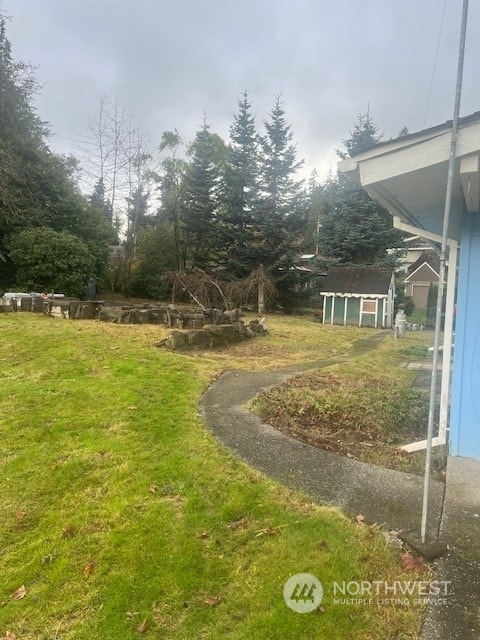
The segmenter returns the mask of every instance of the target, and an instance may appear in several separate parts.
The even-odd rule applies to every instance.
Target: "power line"
[[[423,124],[422,129],[425,128],[427,116],[429,108],[432,91],[434,81],[435,77],[440,45],[442,35],[446,9],[447,0],[444,1],[441,24],[437,44],[432,76],[428,95],[427,102]]]

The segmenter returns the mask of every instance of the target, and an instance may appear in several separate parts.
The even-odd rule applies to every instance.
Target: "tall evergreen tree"
[[[294,254],[299,248],[305,230],[307,214],[307,205],[302,181],[298,180],[296,174],[304,162],[296,160],[296,146],[292,144],[293,136],[291,125],[287,124],[284,108],[278,96],[268,119],[264,121],[267,133],[261,140],[262,152],[261,167],[262,191],[257,220],[259,239],[257,246],[257,261],[266,266],[277,287],[279,302],[284,308],[291,308],[296,297],[292,295],[296,282],[294,266]]]
[[[191,162],[186,170],[184,193],[184,218],[188,266],[193,267],[207,268],[210,261],[213,257],[216,244],[216,232],[217,192],[220,171],[219,167],[222,151],[222,142],[219,137],[209,132],[209,126],[205,120],[203,126],[197,133],[194,141],[191,146]]]
[[[257,265],[254,247],[254,217],[259,198],[259,142],[247,90],[238,101],[238,111],[230,128],[230,142],[220,190],[219,235],[220,262],[224,266],[228,277],[243,278],[249,275]]]
[[[329,179],[324,186],[325,212],[322,224],[321,243],[323,254],[336,258],[343,263],[368,264],[381,264],[386,258],[386,249],[395,246],[400,240],[401,234],[393,228],[392,217],[384,208],[371,198],[365,190],[352,182],[349,178],[338,172],[336,177]],[[380,142],[382,137],[368,113],[358,117],[350,137],[343,141],[346,150],[336,152],[343,159],[357,154]]]
[[[359,115],[355,124],[349,138],[342,140],[345,150],[336,150],[339,157],[343,159],[353,156],[381,142],[383,134],[379,132],[379,128],[374,122],[370,115],[369,109],[367,113]]]

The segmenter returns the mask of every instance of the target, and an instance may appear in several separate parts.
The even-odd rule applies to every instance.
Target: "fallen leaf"
[[[151,484],[149,488],[149,491],[152,493],[156,493],[158,490],[158,485],[152,484]]]
[[[244,518],[237,518],[230,523],[229,527],[231,530],[242,529],[246,528],[248,525],[247,520]]]
[[[360,515],[355,516],[355,521],[359,524],[363,524],[365,519],[364,515],[358,514]]]
[[[67,538],[73,538],[77,533],[77,531],[75,527],[71,525],[68,525],[68,526],[64,528],[62,533],[62,537]]]
[[[11,598],[15,599],[13,600],[18,600],[23,599],[26,595],[27,591],[24,585],[22,585],[15,591],[11,594]]]
[[[138,625],[137,630],[138,633],[144,633],[147,631],[148,627],[148,621],[146,617],[142,622]]]
[[[23,511],[20,511],[16,513],[16,517],[18,520],[22,520],[23,519],[27,516],[27,512]]]
[[[206,598],[205,597],[204,603],[209,606],[214,606],[218,605],[221,601],[222,600],[221,596],[211,596]]]
[[[83,575],[87,577],[90,576],[94,569],[94,565],[95,566],[93,563],[89,563],[85,565],[83,569]]]
[[[17,640],[17,636],[13,633],[7,630],[5,633],[5,635],[0,638],[0,640]]]
[[[127,618],[132,619],[140,613],[138,612],[133,612],[127,611],[126,613],[126,617],[129,617]]]
[[[413,555],[408,552],[405,552],[400,555],[401,561],[403,568],[407,571],[427,571],[428,567],[425,563],[422,557],[418,555]]]

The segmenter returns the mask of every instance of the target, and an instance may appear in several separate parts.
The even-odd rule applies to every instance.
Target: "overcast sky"
[[[155,147],[163,131],[177,128],[187,142],[192,139],[206,111],[212,130],[227,139],[239,94],[248,89],[260,131],[272,106],[275,94],[281,93],[288,120],[291,124],[300,159],[304,158],[308,172],[315,166],[322,177],[336,165],[335,149],[347,137],[358,115],[370,108],[371,115],[387,137],[396,137],[404,125],[412,132],[423,128],[445,0],[134,0],[0,0],[0,6],[11,18],[7,26],[15,58],[37,65],[37,78],[44,87],[36,102],[40,116],[50,123],[54,135],[50,146],[61,153],[74,152],[74,141],[80,139],[87,116],[94,119],[102,93],[119,99],[125,104],[137,123],[147,130]],[[426,122],[427,127],[452,119],[462,0],[447,0],[437,65]],[[477,74],[480,57],[480,2],[470,1],[462,107],[462,115],[480,110],[480,85]]]

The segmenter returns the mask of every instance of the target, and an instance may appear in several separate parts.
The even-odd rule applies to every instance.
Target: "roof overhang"
[[[339,170],[363,188],[401,223],[410,225],[419,230],[419,235],[426,237],[422,230],[439,237],[442,232],[447,176],[451,145],[451,122],[381,144],[339,163]],[[460,120],[457,140],[456,161],[453,187],[449,238],[459,240],[462,213],[479,211],[480,193],[480,112]]]

